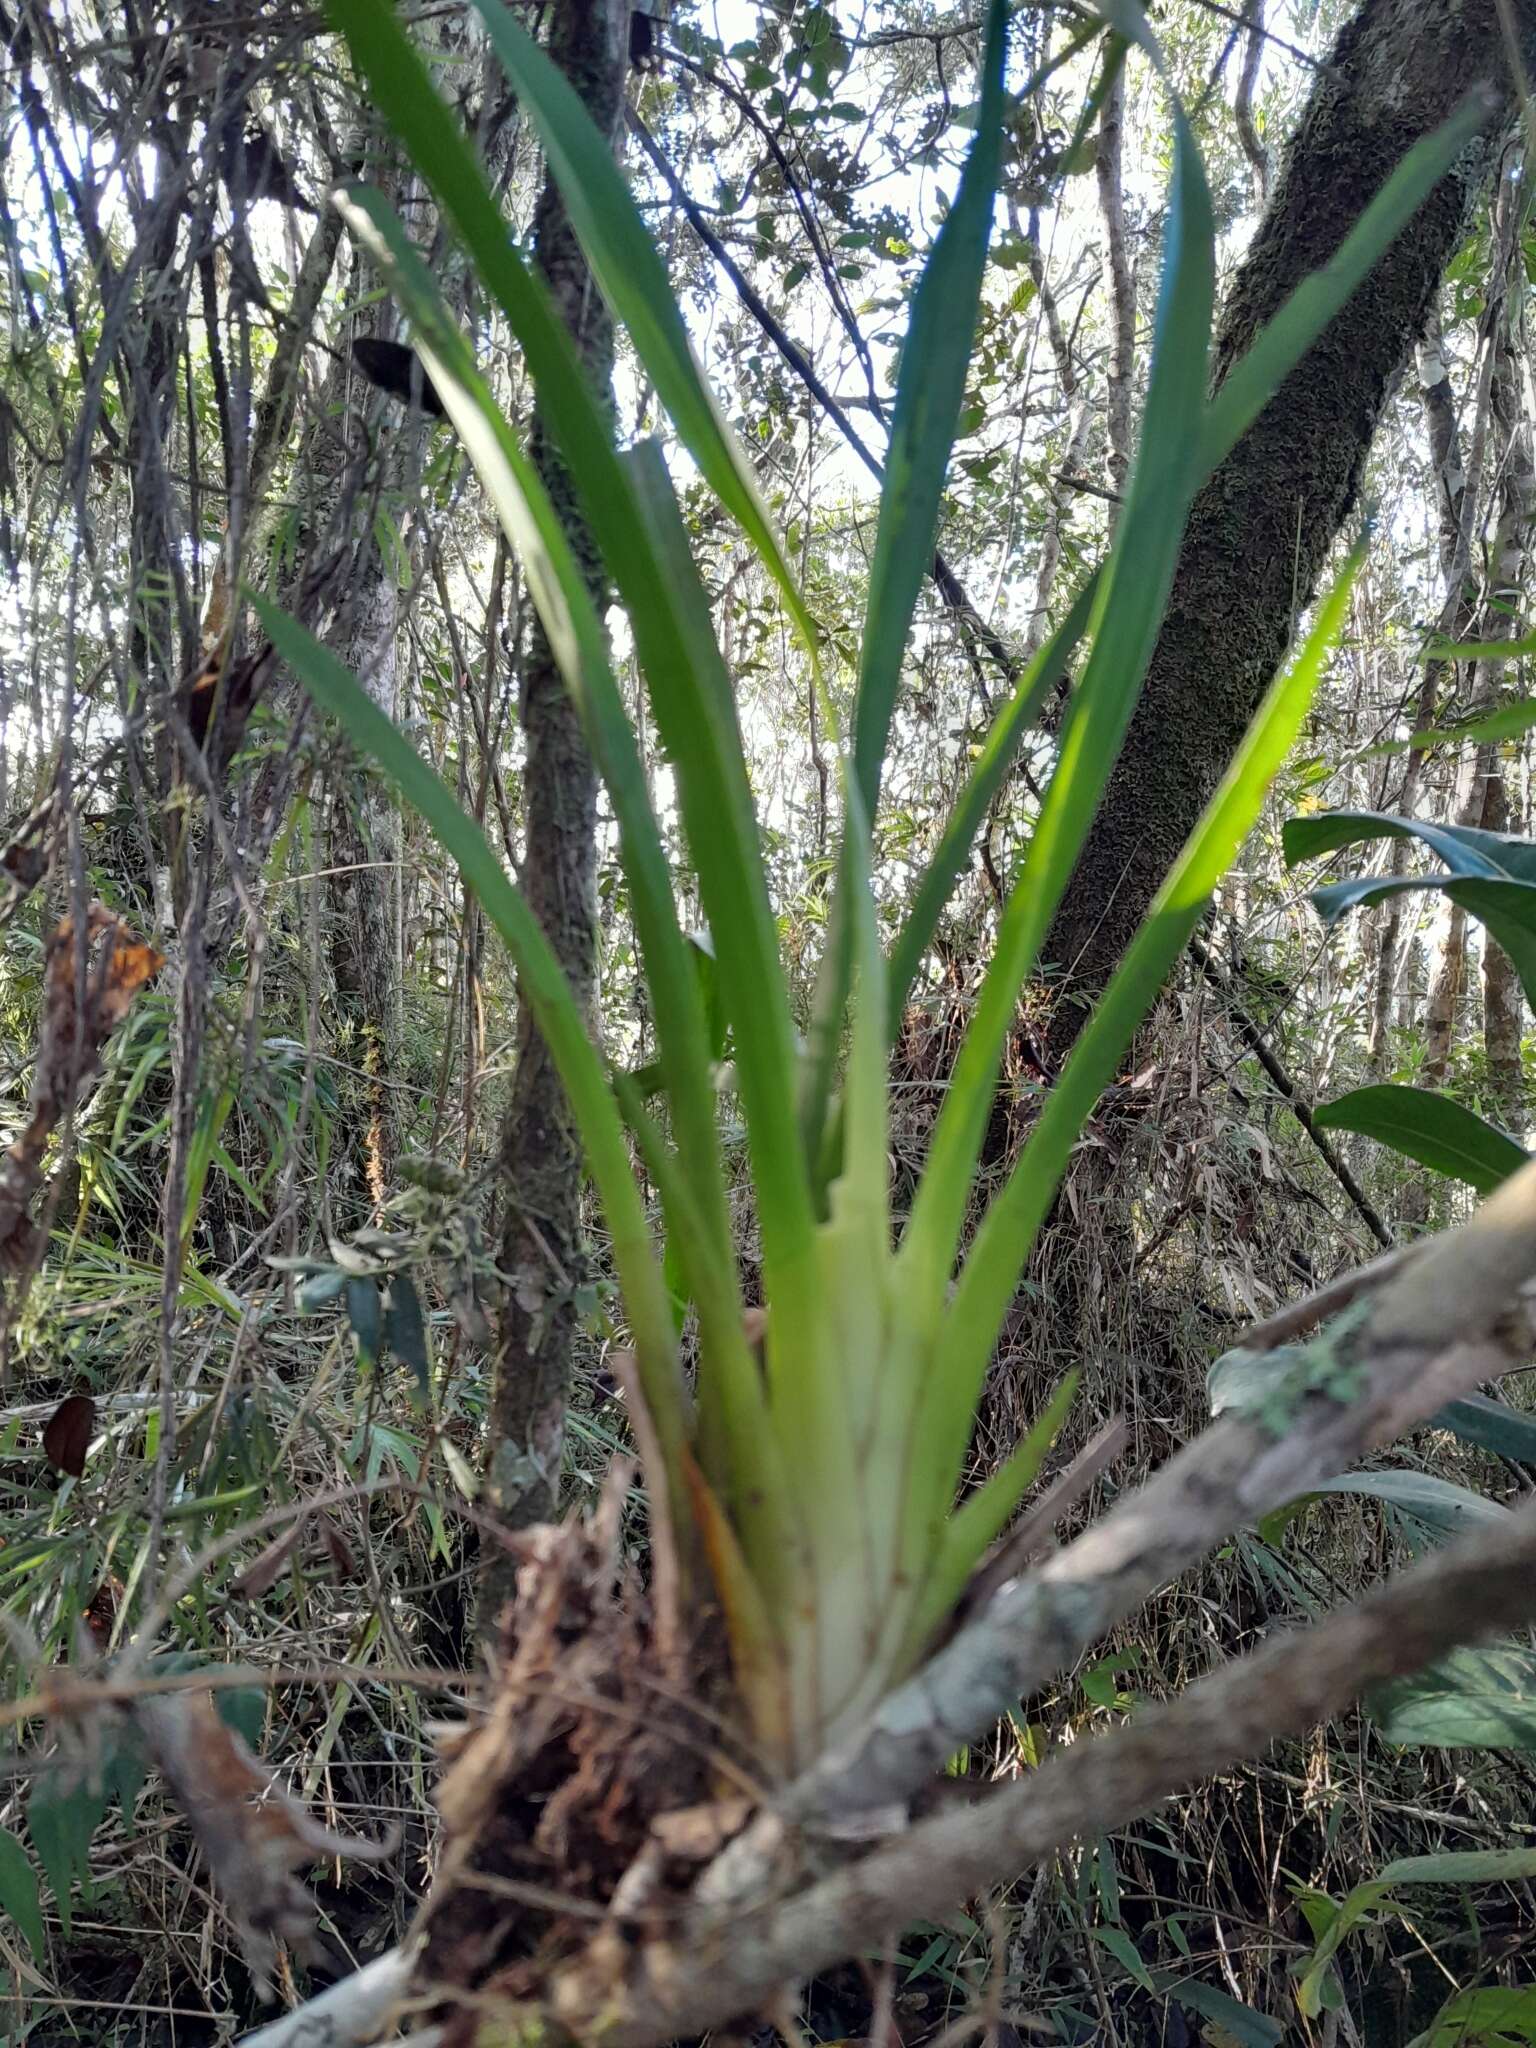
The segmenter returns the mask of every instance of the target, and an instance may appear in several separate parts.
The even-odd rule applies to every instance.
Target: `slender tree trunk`
[[[1106,395],[1106,455],[1108,483],[1116,498],[1110,507],[1109,530],[1113,535],[1128,481],[1131,457],[1136,298],[1133,271],[1128,252],[1123,186],[1123,150],[1125,107],[1125,67],[1121,64],[1102,106],[1096,171],[1105,236],[1104,267],[1112,320],[1110,364]]]
[[[1494,209],[1494,265],[1485,317],[1488,351],[1486,447],[1491,451],[1490,476],[1497,481],[1498,514],[1490,551],[1486,584],[1473,626],[1479,641],[1513,638],[1526,574],[1536,502],[1536,463],[1524,401],[1518,298],[1509,288],[1519,262],[1518,231],[1524,185],[1513,162],[1501,182]],[[1497,1113],[1517,1127],[1524,1121],[1519,1046],[1523,1006],[1519,985],[1506,955],[1486,934],[1483,941],[1485,1047]],[[1456,1019],[1466,971],[1466,914],[1452,905],[1445,940],[1431,983],[1423,1076],[1426,1085],[1443,1086],[1449,1068]],[[1508,829],[1508,793],[1497,745],[1485,745],[1465,758],[1457,781],[1456,820],[1460,824],[1498,831]],[[1465,709],[1474,714],[1494,708],[1502,684],[1504,662],[1493,658],[1473,664]],[[1460,522],[1463,541],[1470,541],[1470,520]],[[1456,565],[1470,552],[1464,544]]]
[[[487,1505],[511,1528],[549,1520],[557,1509],[577,1314],[576,1292],[584,1272],[580,1211],[582,1156],[558,1077],[525,1003],[518,1014],[518,1063],[500,1148],[499,1179],[504,1212],[500,1264],[510,1278],[501,1313],[490,1416]],[[526,745],[527,823],[522,886],[581,1003],[591,1005],[595,984],[595,775],[576,715],[543,632],[535,626],[523,679],[522,722]],[[612,400],[613,327],[553,181],[547,174],[535,215],[536,260],[577,343],[593,388]],[[628,8],[613,0],[568,0],[553,12],[549,47],[603,133],[618,137],[627,57]],[[532,449],[601,610],[608,597],[607,579],[565,471],[536,412]],[[493,1627],[511,1585],[511,1560],[499,1545],[484,1551],[480,1591],[482,1627]]]
[[[1518,634],[1536,519],[1536,444],[1525,401],[1523,296],[1516,292],[1501,309],[1495,344],[1497,351],[1492,390],[1492,413],[1501,448],[1499,514],[1492,552],[1490,585],[1484,620],[1484,638],[1506,640]],[[1527,1122],[1520,1047],[1524,1014],[1523,992],[1509,956],[1486,934],[1483,946],[1484,1038],[1494,1114],[1512,1131],[1521,1132]],[[1510,797],[1500,747],[1496,743],[1480,751],[1483,829],[1502,833],[1510,829]],[[1501,694],[1505,663],[1491,659],[1483,664],[1484,697],[1491,706]],[[1524,181],[1512,175],[1505,186],[1504,203],[1512,219],[1519,219]]]
[[[1241,71],[1234,106],[1235,121],[1243,152],[1253,170],[1258,201],[1262,205],[1268,202],[1270,182],[1270,165],[1268,151],[1258,132],[1253,111],[1253,99],[1265,48],[1265,0],[1250,0],[1244,17],[1248,25]]]
[[[1101,989],[1228,761],[1286,650],[1298,612],[1309,599],[1359,487],[1367,453],[1386,400],[1424,326],[1438,279],[1455,249],[1516,108],[1497,0],[1363,0],[1321,70],[1269,208],[1228,297],[1216,346],[1215,377],[1219,385],[1293,287],[1331,256],[1368,201],[1417,140],[1444,120],[1474,84],[1492,82],[1484,144],[1466,152],[1195,501],[1162,633],[1121,758],[1044,952],[1046,959],[1071,976],[1079,996]],[[1087,1006],[1074,999],[1057,1004],[1051,1038],[1059,1055],[1076,1035]],[[1512,0],[1528,65],[1536,55],[1536,0]]]
[[[1445,359],[1438,304],[1433,307],[1416,354],[1420,391],[1431,455],[1431,477],[1441,566],[1445,589],[1440,625],[1447,637],[1460,638],[1471,619],[1461,570],[1467,477],[1453,391]],[[1406,913],[1404,897],[1392,897],[1383,910],[1369,1042],[1369,1070],[1374,1077],[1384,1072],[1389,1048],[1400,947]],[[1415,728],[1430,728],[1449,665],[1442,661],[1426,662],[1416,706]],[[1395,807],[1400,814],[1414,815],[1422,787],[1426,755],[1422,749],[1410,749]],[[1399,838],[1388,843],[1388,874],[1396,879],[1406,874],[1409,841]]]
[[[1033,216],[1027,230],[1021,226],[1015,208],[1012,226],[1025,242],[1030,273],[1035,284],[1064,398],[1072,409],[1065,448],[1060,467],[1064,477],[1080,476],[1093,423],[1093,405],[1087,379],[1080,376],[1045,267]],[[1065,522],[1072,493],[1065,483],[1052,490],[1036,573],[1035,595],[1022,652],[1024,662],[1032,659],[1047,638],[1049,609],[1062,559]]]
[[[360,1072],[361,1114],[345,1123],[350,1162],[360,1182],[361,1210],[375,1217],[393,1190],[399,1141],[397,1100],[391,1084],[398,1071],[403,1013],[400,920],[402,829],[400,811],[373,777],[351,763],[332,790],[330,821],[330,955],[338,1008],[347,1027],[348,1058]],[[381,412],[368,488],[352,511],[353,549],[343,614],[332,632],[340,654],[375,704],[393,721],[399,712],[397,640],[400,614],[399,564],[387,558],[376,537],[375,494],[403,500],[422,461],[429,425],[423,413],[391,403]],[[372,395],[342,357],[333,365],[316,430],[315,467],[310,483],[317,517],[348,503],[360,483],[358,425],[343,431],[334,416],[348,395],[357,413],[371,408]],[[382,181],[387,194],[398,206],[411,177],[395,160]],[[352,265],[353,291],[370,281],[361,256]],[[350,490],[342,478],[353,471]]]

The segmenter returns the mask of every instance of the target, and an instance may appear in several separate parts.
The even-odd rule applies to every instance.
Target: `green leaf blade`
[[[1377,1084],[1358,1089],[1314,1109],[1314,1119],[1321,1128],[1345,1130],[1370,1137],[1439,1174],[1465,1182],[1486,1195],[1527,1161],[1528,1154],[1515,1140],[1448,1096],[1427,1090],[1393,1084]]]

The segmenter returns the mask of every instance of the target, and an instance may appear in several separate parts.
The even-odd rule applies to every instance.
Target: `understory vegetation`
[[[4,0],[0,428],[0,2046],[577,2042],[1166,2043],[1536,2043],[1536,1418],[1528,1395],[1536,1257],[1532,543],[1536,533],[1530,0],[986,0],[653,0],[272,6]]]

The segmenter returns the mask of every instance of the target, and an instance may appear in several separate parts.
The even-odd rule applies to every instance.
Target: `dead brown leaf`
[[[42,1159],[52,1134],[74,1106],[83,1085],[99,1070],[102,1048],[142,988],[164,965],[164,956],[135,936],[126,923],[97,901],[88,908],[82,950],[72,915],[61,920],[49,940],[45,957],[44,1002],[29,1122],[0,1160],[0,1265],[15,1271],[28,1265],[37,1247],[37,1228],[26,1212],[42,1178]]]
[[[96,1414],[95,1401],[89,1396],[75,1393],[61,1401],[44,1427],[42,1441],[45,1456],[56,1471],[77,1478],[83,1476],[84,1464],[94,1430]]]

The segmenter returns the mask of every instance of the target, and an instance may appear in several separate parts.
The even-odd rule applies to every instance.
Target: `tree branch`
[[[1306,1630],[1288,1631],[1114,1731],[1057,1751],[1037,1772],[970,1805],[924,1821],[793,1898],[730,1916],[708,1931],[691,1930],[686,1943],[657,1942],[641,1948],[626,1983],[574,1965],[553,1984],[553,2013],[579,2038],[601,2036],[603,2048],[643,2048],[705,2031],[762,2006],[794,1984],[916,1919],[940,1918],[965,1899],[1022,1873],[1074,1840],[1121,1828],[1169,1795],[1262,1753],[1280,1736],[1297,1736],[1348,1706],[1369,1686],[1416,1672],[1463,1643],[1528,1624],[1536,1612],[1536,1509],[1535,1504],[1403,1573],[1346,1610]]]
[[[1030,1575],[1016,1579],[883,1704],[861,1736],[805,1773],[777,1804],[781,1816],[827,1824],[850,1822],[907,1800],[959,1747],[1011,1703],[1037,1689],[1107,1630],[1230,1534],[1392,1440],[1457,1394],[1509,1370],[1528,1349],[1526,1332],[1508,1314],[1525,1282],[1536,1276],[1536,1168],[1534,1161],[1495,1191],[1465,1227],[1437,1238],[1401,1267],[1360,1310],[1357,1327],[1329,1326],[1301,1354],[1315,1365],[1322,1383],[1349,1387],[1347,1398],[1321,1394],[1300,1399],[1278,1436],[1267,1419],[1226,1413],[1142,1487]]]

